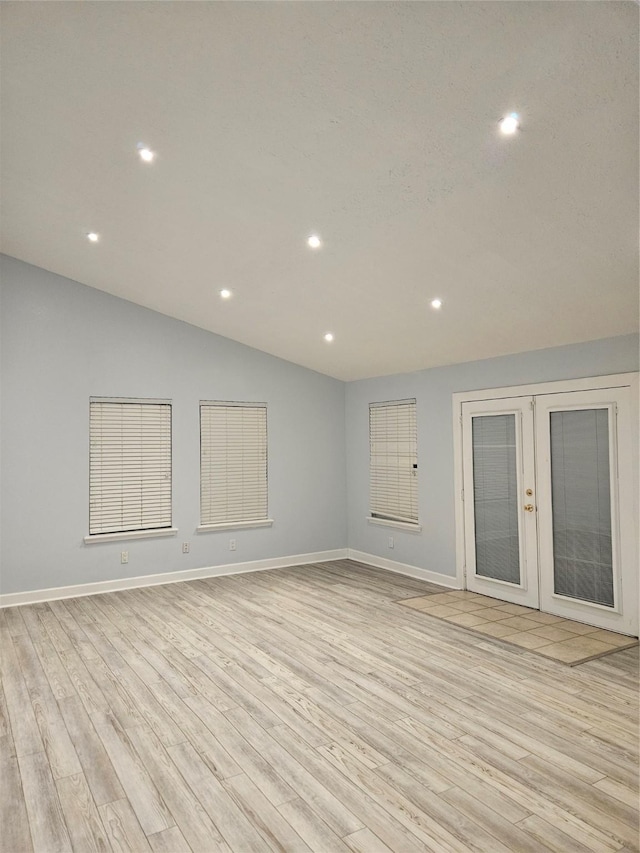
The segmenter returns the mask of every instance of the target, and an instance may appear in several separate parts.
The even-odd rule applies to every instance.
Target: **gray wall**
[[[620,373],[638,370],[638,335],[630,335],[581,344],[536,351],[469,363],[348,383],[346,390],[346,429],[348,508],[348,540],[350,548],[388,559],[455,577],[454,465],[453,456],[452,397],[454,392]],[[417,407],[419,482],[419,510],[422,532],[418,534],[370,524],[366,520],[368,513],[368,404],[372,402],[416,397]],[[394,536],[394,549],[388,549],[388,536]]]
[[[346,495],[344,437],[344,383],[337,381],[18,261],[3,256],[1,301],[2,367],[2,592],[9,593],[313,552],[346,547]],[[179,530],[178,537],[85,545],[82,538],[88,533],[88,414],[91,395],[166,398],[173,400],[173,523]],[[262,401],[268,402],[269,460],[269,514],[276,521],[272,528],[195,534],[199,518],[199,399]],[[129,565],[120,564],[120,550],[129,550]],[[181,542],[191,541],[191,554],[181,554]],[[237,540],[237,551],[227,550],[230,536]]]

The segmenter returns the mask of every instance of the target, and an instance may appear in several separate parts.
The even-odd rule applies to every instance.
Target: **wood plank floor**
[[[396,605],[395,601],[442,589],[346,560],[323,564],[176,584],[14,608],[0,612],[3,654],[0,717],[2,848],[7,853],[73,851],[144,851],[148,853],[290,851],[401,853],[461,851],[594,851],[638,851],[638,649],[625,650],[573,669]]]

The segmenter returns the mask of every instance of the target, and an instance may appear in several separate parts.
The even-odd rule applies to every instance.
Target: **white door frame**
[[[631,405],[624,416],[629,418],[628,430],[631,446],[627,448],[631,462],[632,472],[620,498],[625,501],[634,519],[638,518],[639,499],[638,494],[638,396],[639,374],[634,372],[586,378],[459,392],[452,394],[453,422],[456,544],[456,580],[459,588],[466,589],[464,513],[464,500],[462,422],[462,403],[484,400],[494,400],[505,397],[533,396],[624,387],[630,388]],[[627,558],[632,565],[638,566],[638,531],[636,523],[632,539],[627,546]],[[637,607],[638,591],[637,573],[634,579],[634,590],[628,590]]]

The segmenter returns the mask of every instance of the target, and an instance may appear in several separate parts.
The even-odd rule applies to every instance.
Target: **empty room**
[[[5,853],[545,853],[639,853],[638,752],[639,3],[629,2],[387,2],[12,2],[0,2],[0,382],[0,852]]]

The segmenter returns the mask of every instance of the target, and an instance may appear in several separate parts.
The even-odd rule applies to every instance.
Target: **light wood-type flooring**
[[[638,849],[637,747],[638,649],[621,651],[574,669],[397,605],[396,601],[443,589],[349,561],[336,562],[168,585],[2,610],[3,690],[0,699],[2,850],[7,853],[72,851],[209,852],[298,851],[374,853],[553,851],[630,851]]]

